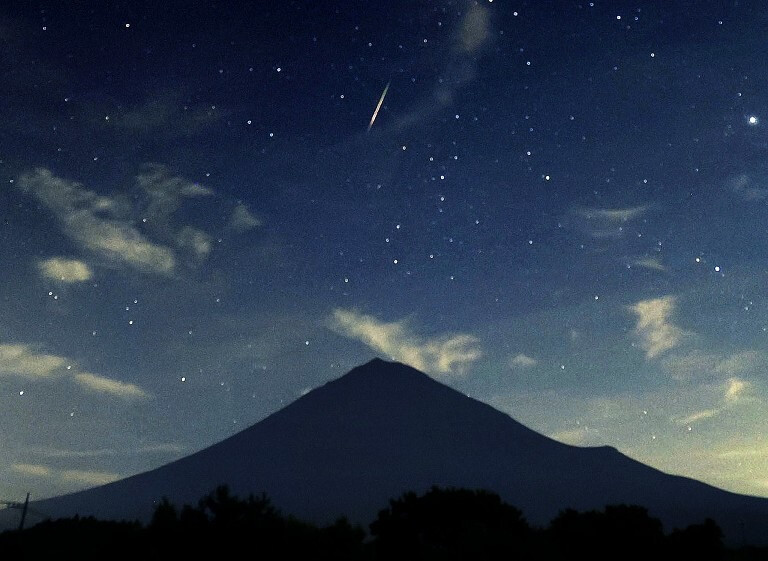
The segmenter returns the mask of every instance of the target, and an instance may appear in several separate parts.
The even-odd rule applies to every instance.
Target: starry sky
[[[649,465],[737,492],[768,496],[768,206],[768,9],[763,2],[441,0],[294,2],[5,2],[0,19],[0,501],[41,498],[112,481],[180,458],[248,427],[309,391],[376,356],[405,362],[555,439],[583,446],[609,445]]]

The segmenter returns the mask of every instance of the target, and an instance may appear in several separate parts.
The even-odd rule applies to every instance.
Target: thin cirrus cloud
[[[535,359],[522,353],[519,353],[510,359],[509,363],[512,368],[529,368],[534,366],[538,364],[538,361]]]
[[[563,430],[551,434],[551,438],[567,444],[578,446],[579,445],[583,445],[587,443],[592,431],[585,427],[579,427],[579,428]]]
[[[674,354],[664,357],[661,362],[661,367],[674,378],[678,380],[690,380],[711,377],[720,378],[726,376],[736,379],[738,375],[749,374],[763,370],[768,366],[768,355],[759,351],[747,350],[734,353],[724,357],[720,354],[693,349],[687,352]]]
[[[350,338],[359,340],[371,348],[399,361],[432,375],[448,375],[463,374],[471,364],[482,356],[478,338],[468,334],[457,334],[440,337],[424,338],[412,332],[406,320],[391,322],[384,322],[371,315],[366,315],[352,310],[336,309],[332,314],[330,325],[334,331]]]
[[[38,261],[38,268],[43,277],[52,280],[68,284],[85,282],[93,278],[93,272],[89,265],[85,262],[80,260],[61,257],[54,257]]]
[[[126,399],[150,397],[147,393],[138,386],[133,384],[127,383],[86,372],[79,372],[73,376],[76,382],[86,389],[94,392],[106,394]]]
[[[39,464],[17,463],[11,465],[12,471],[25,475],[39,477],[48,477],[51,473],[51,469],[44,465]]]
[[[615,208],[577,207],[572,208],[564,220],[569,226],[591,237],[603,239],[612,238],[621,238],[625,233],[625,225],[645,214],[649,209],[649,205],[640,205],[631,207]]]
[[[714,417],[721,413],[722,409],[718,408],[711,409],[700,410],[686,416],[679,418],[675,419],[679,425],[690,425],[697,422]]]
[[[632,264],[637,266],[643,268],[656,271],[665,272],[668,270],[661,262],[657,257],[643,257],[645,258],[640,258],[633,261]]]
[[[150,395],[138,386],[86,372],[79,372],[72,376],[66,376],[65,365],[71,367],[73,361],[65,357],[38,352],[32,345],[24,344],[0,344],[0,375],[17,376],[31,380],[50,379],[67,379],[92,392],[119,397],[125,399],[146,398]]]
[[[74,469],[61,470],[40,464],[15,463],[10,466],[12,471],[25,476],[52,478],[56,479],[63,483],[87,485],[103,485],[115,481],[121,477],[118,473],[88,470],[72,470]]]
[[[717,399],[721,405],[713,408],[703,409],[687,415],[673,419],[678,423],[682,425],[690,425],[696,422],[715,417],[728,409],[737,405],[737,404],[749,401],[749,392],[752,386],[751,382],[735,377],[731,377],[724,382],[716,385],[715,390],[721,395]]]
[[[175,443],[160,443],[121,449],[107,448],[79,450],[52,448],[39,448],[33,447],[25,449],[25,452],[37,457],[52,458],[93,458],[123,456],[127,456],[139,454],[154,455],[179,455],[186,451],[186,447]]]
[[[653,359],[678,346],[682,341],[686,332],[672,322],[672,317],[676,309],[676,300],[674,296],[665,296],[659,298],[649,299],[640,301],[629,307],[630,311],[634,313],[637,317],[634,333],[639,340],[647,359]]]
[[[765,177],[754,177],[747,173],[743,173],[732,177],[727,181],[727,186],[734,194],[744,201],[749,202],[756,202],[765,200],[768,196],[768,189],[765,188]]]

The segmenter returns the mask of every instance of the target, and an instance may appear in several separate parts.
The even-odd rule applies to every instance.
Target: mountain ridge
[[[163,495],[178,504],[191,504],[220,484],[226,484],[238,495],[266,493],[283,512],[318,523],[329,523],[341,515],[365,525],[392,499],[407,491],[423,492],[433,486],[481,488],[498,493],[505,501],[521,509],[532,524],[545,525],[565,507],[580,510],[599,509],[608,504],[640,504],[661,520],[667,530],[712,518],[720,524],[728,539],[768,544],[762,528],[768,526],[768,499],[734,494],[688,478],[667,474],[630,458],[607,446],[586,448],[564,444],[544,436],[489,405],[465,395],[404,364],[375,359],[311,391],[265,419],[216,444],[158,468],[99,487],[32,503],[36,509],[57,516],[94,515],[100,518],[148,520],[154,506]]]

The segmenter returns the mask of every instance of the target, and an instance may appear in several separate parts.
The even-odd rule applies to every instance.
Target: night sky
[[[768,496],[768,49],[768,7],[762,2],[568,2],[476,1],[32,2],[10,0],[0,13],[0,501],[40,498],[99,484],[165,464],[243,430],[312,389],[377,356],[406,362],[554,439],[583,446],[608,445],[654,467],[740,492]]]

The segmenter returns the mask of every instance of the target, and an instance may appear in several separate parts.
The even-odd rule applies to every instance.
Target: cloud
[[[695,422],[714,417],[720,414],[739,403],[744,401],[747,393],[751,387],[751,383],[735,377],[727,379],[724,385],[718,385],[715,387],[718,393],[722,391],[722,397],[716,398],[723,406],[708,409],[704,409],[680,418],[674,420],[682,425],[689,425]]]
[[[76,483],[88,485],[103,485],[114,481],[122,477],[116,473],[99,471],[83,470],[57,470],[45,465],[37,464],[15,463],[11,465],[11,470],[24,475],[49,479],[54,478],[60,481],[68,483]]]
[[[120,475],[112,472],[108,472],[85,470],[63,470],[58,473],[60,479],[65,482],[83,484],[90,486],[95,486],[104,485],[120,479]]]
[[[632,264],[640,267],[658,271],[665,272],[667,269],[661,262],[657,257],[646,257],[635,260]]]
[[[232,214],[229,222],[229,226],[238,232],[244,232],[262,225],[261,221],[253,215],[245,205],[241,203],[236,206]]]
[[[132,448],[119,449],[107,448],[84,450],[77,450],[53,448],[39,448],[33,447],[24,449],[25,452],[38,457],[51,458],[92,458],[122,456],[126,456],[140,454],[162,454],[177,455],[183,453],[186,449],[184,446],[173,443],[158,443]]]
[[[743,351],[734,354],[727,358],[720,361],[715,367],[715,373],[733,376],[754,371],[758,369],[765,369],[768,364],[768,357],[765,353],[758,351]]]
[[[11,469],[16,472],[25,475],[29,475],[39,477],[47,477],[51,474],[51,470],[46,466],[38,464],[15,463],[11,465]]]
[[[64,357],[36,352],[31,345],[23,344],[0,344],[0,374],[14,375],[32,379],[53,378],[56,372],[72,361]],[[135,398],[150,397],[147,393],[136,385],[122,382],[90,373],[79,372],[73,377],[67,379],[73,380],[82,387],[94,392],[108,394],[128,399]]]
[[[373,349],[384,353],[394,359],[412,366],[427,373],[445,375],[462,373],[476,360],[481,357],[482,353],[478,346],[479,340],[472,335],[460,334],[425,339],[412,333],[406,321],[392,322],[383,322],[372,316],[337,308],[332,314],[331,327],[337,332],[348,337],[359,340]]]
[[[680,328],[673,324],[670,319],[675,310],[676,300],[672,295],[664,297],[640,301],[628,308],[638,317],[634,332],[639,339],[642,347],[645,351],[647,359],[652,359],[679,345],[686,333]]]
[[[757,447],[747,447],[736,449],[727,450],[717,454],[717,458],[728,459],[738,459],[755,457],[764,458],[768,458],[768,447],[764,446],[759,446]]]
[[[398,118],[393,128],[399,130],[420,122],[449,106],[453,103],[456,93],[475,79],[479,62],[493,40],[494,34],[492,29],[491,12],[487,6],[477,2],[467,1],[455,32],[446,48],[437,50],[441,59],[433,63],[435,67],[440,67],[440,77],[432,93],[432,97]],[[393,89],[398,88],[395,83]]]
[[[203,231],[185,225],[176,235],[176,245],[181,249],[188,251],[200,262],[204,261],[208,256],[212,249],[212,236]]]
[[[42,275],[49,279],[66,283],[71,283],[84,282],[90,280],[93,276],[93,272],[87,263],[79,260],[56,257],[38,261],[38,267]]]
[[[592,208],[584,207],[576,209],[576,213],[589,220],[594,220],[613,223],[623,223],[638,217],[645,213],[649,209],[648,205],[642,205],[640,206],[610,209],[604,208]]]
[[[713,353],[707,353],[697,350],[693,350],[682,354],[673,354],[662,359],[661,364],[662,368],[675,379],[680,381],[698,379],[711,375],[716,369],[721,360],[721,356]]]
[[[698,421],[706,419],[711,418],[721,413],[722,409],[704,409],[706,410],[701,410],[681,418],[675,419],[678,424],[685,425],[689,425]]]
[[[522,353],[520,353],[510,359],[509,363],[511,367],[516,368],[527,368],[535,366],[538,362],[537,360]]]
[[[143,271],[167,275],[172,273],[176,264],[172,250],[152,242],[139,232],[132,224],[122,200],[117,197],[105,197],[84,188],[81,184],[56,177],[47,169],[39,168],[35,172],[22,175],[19,180],[20,187],[43,203],[61,222],[65,233],[84,248],[116,263],[128,265]]]
[[[624,234],[624,226],[629,222],[640,217],[650,209],[649,205],[640,205],[631,207],[617,208],[577,207],[572,208],[565,219],[565,222],[575,229],[594,238],[621,238]]]
[[[0,344],[0,375],[5,374],[15,375],[30,378],[43,378],[51,376],[55,371],[63,367],[67,362],[66,358],[54,355],[37,353],[30,345],[22,344]]]
[[[133,384],[122,382],[94,374],[83,372],[75,374],[74,378],[76,382],[88,390],[96,392],[120,397],[126,399],[145,398],[150,396],[138,386]]]
[[[734,403],[741,399],[751,386],[750,382],[734,377],[727,379],[725,394],[725,401],[728,403]]]
[[[764,185],[768,184],[765,177],[758,178],[758,185],[753,177],[746,173],[742,173],[729,179],[727,183],[728,188],[743,201],[752,202],[762,201],[768,198],[768,189]]]
[[[580,428],[559,431],[549,436],[552,438],[563,443],[576,446],[583,445],[588,441],[591,431],[585,427],[578,427]]]
[[[192,182],[180,177],[172,175],[166,167],[158,164],[146,164],[136,178],[137,184],[146,194],[149,200],[145,212],[145,217],[155,226],[166,227],[170,216],[177,211],[185,198],[195,198],[206,197],[214,195],[213,190],[198,183]]]
[[[219,120],[226,117],[229,113],[220,109],[212,109],[210,105],[201,103],[193,105],[178,91],[161,91],[148,92],[148,100],[131,106],[123,113],[117,111],[112,121],[117,127],[130,131],[148,135],[159,136],[167,138],[188,137],[199,133],[205,128]],[[91,108],[91,111],[98,111],[98,108]]]
[[[681,380],[688,380],[705,377],[713,377],[728,376],[734,379],[737,375],[754,373],[756,371],[765,369],[768,364],[768,357],[765,353],[758,351],[744,351],[738,352],[724,358],[721,354],[703,352],[699,350],[692,350],[682,354],[675,354],[665,357],[662,361],[662,368],[676,379]]]

